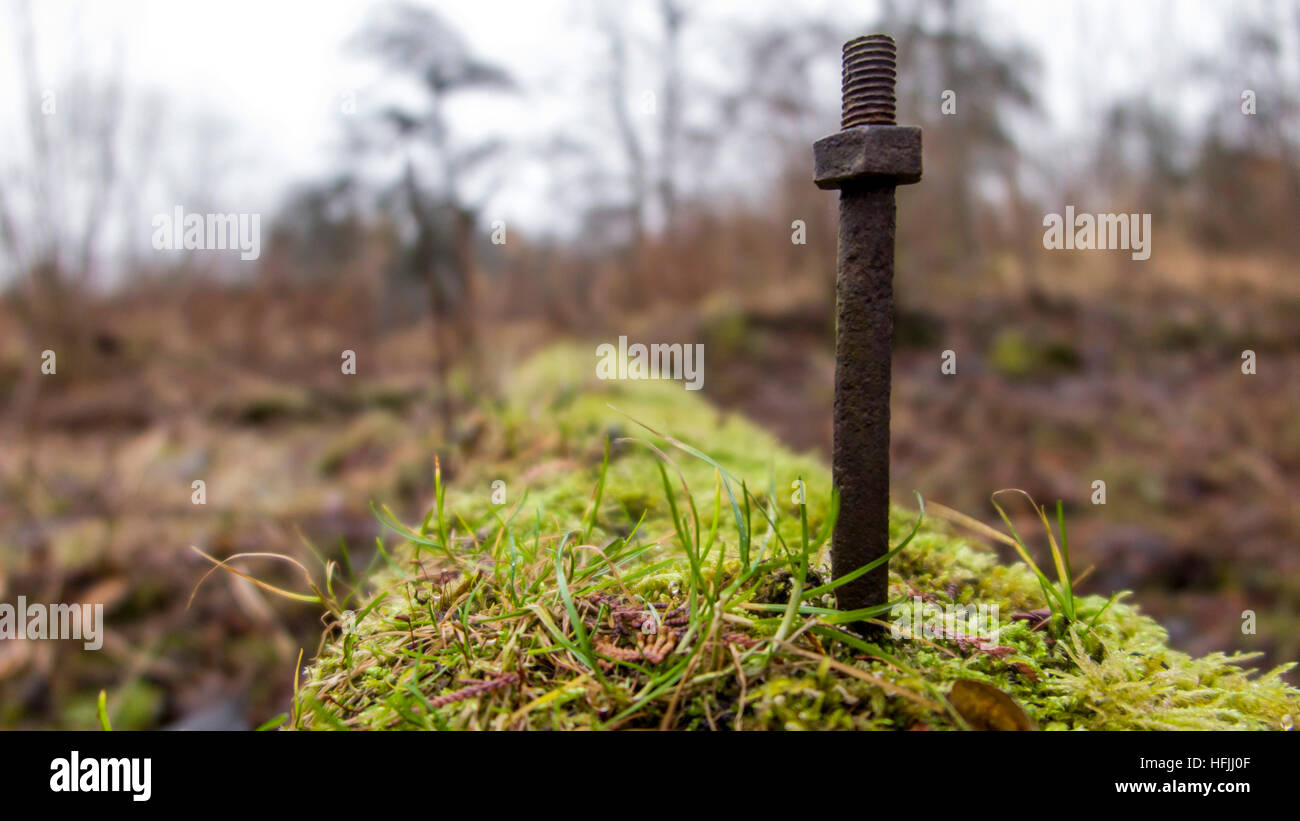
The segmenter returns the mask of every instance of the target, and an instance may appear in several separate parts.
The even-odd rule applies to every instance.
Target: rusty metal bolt
[[[893,268],[895,229],[895,186],[919,182],[922,171],[921,129],[895,125],[896,48],[893,39],[885,34],[856,38],[843,46],[842,130],[814,143],[814,182],[822,189],[840,189],[840,218],[838,242],[836,360],[833,432],[833,481],[840,494],[841,508],[832,541],[832,572],[837,579],[889,552],[889,436],[893,312]],[[837,605],[844,611],[885,604],[888,592],[888,568],[884,565],[837,589]],[[855,625],[866,633],[866,624]]]
[[[895,125],[896,45],[889,35],[876,34],[857,38],[844,44],[842,60],[842,130],[862,125],[877,124]]]

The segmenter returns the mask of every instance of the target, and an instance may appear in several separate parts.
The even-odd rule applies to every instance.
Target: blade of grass
[[[107,731],[112,731],[111,723],[108,715],[106,701],[107,698],[106,691],[101,689],[98,695],[97,702],[97,715],[102,730]]]

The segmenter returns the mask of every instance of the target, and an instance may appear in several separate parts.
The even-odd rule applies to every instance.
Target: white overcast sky
[[[181,117],[221,120],[230,125],[221,150],[240,159],[221,189],[239,200],[238,210],[270,210],[287,185],[337,166],[341,94],[356,91],[358,109],[365,112],[365,89],[375,76],[365,63],[345,56],[342,45],[363,21],[371,4],[351,0],[178,2],[174,0],[119,0],[115,2],[44,0],[33,5],[43,72],[55,77],[74,57],[101,66],[118,58],[131,85],[161,91]],[[1101,0],[1061,2],[1038,0],[993,0],[987,4],[991,36],[1013,38],[1034,49],[1045,66],[1038,88],[1051,125],[1046,140],[1094,119],[1104,101],[1160,68],[1152,63],[1189,50],[1211,49],[1223,34],[1225,4],[1163,0]],[[576,77],[602,53],[588,21],[598,0],[446,0],[431,4],[456,24],[477,53],[508,68],[524,84],[526,93],[517,100],[482,104],[460,121],[479,130],[525,139],[542,135],[559,122],[584,116],[583,90]],[[869,25],[877,5],[869,0],[700,0],[696,13],[719,26],[729,21],[817,18]],[[519,168],[492,206],[494,214],[528,223],[546,219],[545,168]],[[3,118],[14,116],[19,99],[12,53],[14,7],[0,7],[4,36],[0,57],[0,155],[4,153]],[[645,0],[606,0],[620,9],[646,10]]]

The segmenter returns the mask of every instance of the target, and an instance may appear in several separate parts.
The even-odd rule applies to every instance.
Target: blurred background
[[[840,45],[858,33],[892,32],[900,50],[899,122],[925,128],[925,180],[900,190],[893,426],[894,497],[908,505],[913,491],[992,523],[991,491],[1020,486],[1044,503],[1063,498],[1077,566],[1093,566],[1086,592],[1128,589],[1186,651],[1262,651],[1267,664],[1300,658],[1300,230],[1300,6],[1292,2],[728,2],[555,0],[542,3],[94,3],[58,1],[0,6],[0,602],[103,602],[108,636],[97,654],[73,642],[0,641],[0,727],[94,727],[94,695],[107,688],[115,727],[251,727],[285,709],[300,647],[311,657],[321,634],[320,612],[218,573],[186,604],[207,563],[192,552],[276,551],[313,563],[374,545],[373,500],[414,518],[428,505],[437,453],[450,482],[474,451],[510,365],[557,339],[704,342],[704,396],[769,428],[795,449],[830,455],[836,196],[811,185],[811,142],[838,129]],[[1126,251],[1044,251],[1042,217],[1070,205],[1080,212],[1152,214],[1151,259],[1135,262]],[[184,212],[260,214],[261,254],[153,248],[154,217]],[[292,579],[279,565],[249,564],[260,577]],[[340,375],[341,351],[357,352],[357,376]],[[958,376],[940,375],[942,351],[956,352]],[[43,350],[57,352],[57,375],[42,374]],[[1241,632],[1245,609],[1258,613],[1258,633]],[[1092,505],[1093,481],[1106,482],[1106,505]],[[1245,349],[1257,354],[1257,374],[1240,371]],[[206,504],[193,504],[193,480],[206,482]]]

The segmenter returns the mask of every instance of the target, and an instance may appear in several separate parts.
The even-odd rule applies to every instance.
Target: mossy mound
[[[508,399],[491,411],[474,460],[460,467],[421,525],[409,529],[381,511],[389,531],[386,566],[345,598],[323,593],[335,621],[300,685],[288,725],[301,728],[556,729],[589,728],[760,729],[947,729],[1015,725],[1020,710],[955,698],[955,681],[984,682],[1015,701],[1034,726],[1045,729],[1280,729],[1300,710],[1300,692],[1283,682],[1284,667],[1259,676],[1242,668],[1248,657],[1191,657],[1168,647],[1164,629],[1126,603],[1093,596],[1076,599],[1074,621],[1044,616],[1045,596],[1038,577],[1024,564],[1001,564],[991,549],[964,541],[917,510],[894,509],[894,543],[909,541],[891,562],[891,596],[906,608],[927,605],[997,605],[996,631],[970,637],[956,613],[933,623],[935,638],[893,635],[888,612],[878,633],[867,641],[841,627],[865,616],[835,612],[825,535],[834,508],[826,465],[789,452],[741,418],[719,413],[678,383],[595,381],[591,354],[557,347],[528,362],[512,379]],[[805,506],[795,504],[800,479],[806,484]]]

